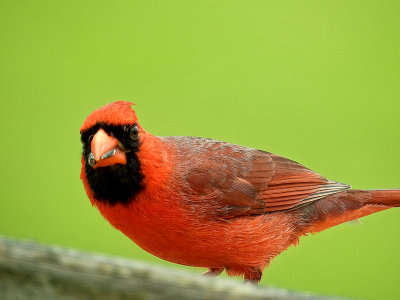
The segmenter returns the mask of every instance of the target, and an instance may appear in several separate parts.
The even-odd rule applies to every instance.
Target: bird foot
[[[262,271],[260,268],[256,267],[250,267],[244,274],[244,281],[247,282],[248,282],[254,285],[258,285],[262,277]]]
[[[224,268],[208,268],[210,269],[206,272],[201,275],[207,276],[210,276],[215,277],[219,275],[223,272]]]

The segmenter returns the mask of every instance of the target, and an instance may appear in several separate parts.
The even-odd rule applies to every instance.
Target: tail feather
[[[370,190],[372,199],[368,202],[372,204],[373,204],[389,206],[394,207],[400,207],[400,189],[396,189],[398,190]]]
[[[372,190],[368,191],[356,190],[349,190],[329,196],[301,209],[300,213],[303,220],[305,219],[309,225],[306,228],[305,233],[313,233],[321,231],[340,224],[346,222],[356,219],[387,209],[394,207],[400,207],[400,190]]]

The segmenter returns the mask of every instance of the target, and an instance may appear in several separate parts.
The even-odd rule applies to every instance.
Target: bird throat
[[[85,167],[86,175],[90,186],[94,193],[96,200],[100,202],[107,203],[111,205],[115,205],[119,203],[125,205],[133,201],[137,193],[142,189],[143,177],[140,167],[140,163],[135,152],[127,152],[127,162],[125,165],[119,164],[103,167],[99,167],[94,169],[86,162]]]

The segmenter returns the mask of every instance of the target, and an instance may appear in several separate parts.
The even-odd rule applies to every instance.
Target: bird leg
[[[249,267],[247,271],[244,274],[244,280],[245,282],[249,282],[257,286],[261,279],[263,274],[261,269],[257,267]]]
[[[223,272],[224,268],[209,268],[207,272],[203,273],[202,275],[215,277],[216,276],[220,275]]]

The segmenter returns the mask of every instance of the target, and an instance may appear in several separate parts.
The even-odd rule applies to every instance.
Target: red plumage
[[[392,207],[400,205],[400,190],[365,191],[353,190],[347,185],[329,180],[293,161],[267,152],[203,138],[185,137],[157,137],[147,132],[140,126],[130,103],[120,101],[112,103],[93,112],[86,120],[81,128],[82,140],[87,150],[82,157],[81,179],[90,200],[110,223],[145,250],[163,259],[180,264],[209,268],[211,274],[218,274],[224,269],[231,275],[244,275],[245,279],[259,282],[263,270],[275,256],[297,242],[300,236],[315,232]],[[96,158],[111,150],[119,140],[118,153],[126,152],[126,157],[130,157],[132,150],[137,156],[133,158],[140,164],[141,186],[130,198],[123,202],[112,203],[96,195],[95,186],[87,174],[118,165],[123,168],[128,161],[115,157],[97,159],[98,168],[88,165],[88,156],[96,145]],[[108,132],[109,140],[96,139],[95,146],[91,138],[100,129],[109,125],[124,128],[138,126],[138,149],[128,150],[112,131]],[[86,141],[85,133],[92,133]],[[136,135],[131,135],[132,139],[136,139]]]

